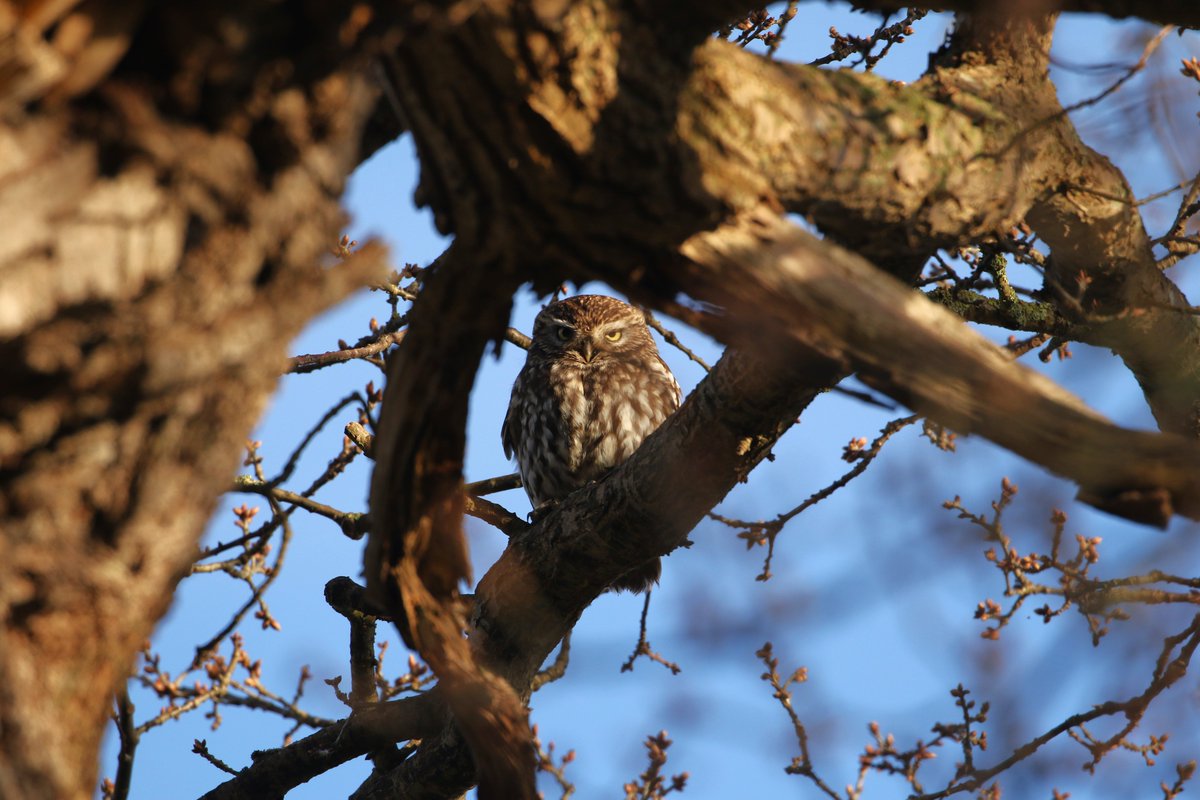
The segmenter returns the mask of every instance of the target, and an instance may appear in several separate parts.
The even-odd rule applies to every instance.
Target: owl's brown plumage
[[[598,295],[581,295],[552,303],[538,314],[526,363],[516,379],[501,435],[506,455],[516,458],[526,491],[535,509],[563,497],[605,474],[632,455],[644,439],[680,406],[680,387],[660,356],[641,311],[615,298]],[[612,588],[643,592],[657,581],[661,568],[658,558],[618,578]]]

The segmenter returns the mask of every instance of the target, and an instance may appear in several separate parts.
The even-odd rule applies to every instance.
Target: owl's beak
[[[593,357],[594,353],[592,342],[589,340],[585,340],[581,345],[579,352],[585,362],[590,363]]]

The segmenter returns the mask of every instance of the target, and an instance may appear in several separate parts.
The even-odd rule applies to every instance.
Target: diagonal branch
[[[694,267],[679,276],[680,288],[697,298],[723,302],[746,328],[744,334],[786,336],[848,359],[864,380],[917,411],[963,433],[977,433],[1077,483],[1084,501],[1136,521],[1165,525],[1174,512],[1200,519],[1200,446],[1175,435],[1138,432],[1115,427],[1049,379],[1018,364],[947,311],[845,250],[815,238],[768,211],[698,237],[683,247]]]

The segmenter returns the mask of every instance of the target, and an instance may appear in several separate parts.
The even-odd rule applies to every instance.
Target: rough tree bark
[[[131,669],[133,656],[169,603],[175,586],[195,556],[197,540],[285,363],[285,347],[307,319],[384,270],[383,249],[373,246],[338,267],[325,264],[344,224],[339,202],[346,176],[360,160],[363,129],[379,93],[364,71],[365,21],[353,8],[232,3],[155,5],[118,1],[0,5],[0,321],[0,796],[7,798],[85,798],[94,794],[97,754],[114,687]]]
[[[812,324],[796,319],[810,276],[877,299],[895,325],[920,298],[901,301],[894,284],[861,277],[862,259],[777,228],[780,211],[806,213],[839,244],[906,280],[933,249],[975,243],[1028,218],[1055,250],[1057,279],[1088,274],[1099,319],[1070,307],[1059,312],[1120,353],[1137,375],[1163,430],[1195,436],[1199,380],[1198,322],[1153,262],[1123,176],[1078,141],[1044,74],[1051,21],[965,18],[926,80],[905,88],[868,76],[777,65],[706,37],[714,27],[751,9],[745,2],[639,4],[600,0],[422,4],[209,3],[199,7],[117,0],[24,4],[0,2],[0,416],[0,797],[88,797],[110,692],[168,602],[301,324],[382,267],[374,248],[334,268],[322,266],[342,221],[337,202],[347,174],[372,148],[409,128],[423,163],[421,195],[459,252],[429,284],[391,369],[374,491],[369,580],[449,687],[477,693],[448,698],[459,727],[446,727],[442,695],[385,707],[265,757],[212,794],[251,797],[281,791],[388,738],[424,738],[418,755],[363,786],[364,798],[403,787],[409,796],[450,796],[476,781],[476,763],[493,794],[529,789],[521,705],[539,663],[607,582],[633,564],[678,546],[696,520],[751,468],[817,389],[862,368],[887,391],[952,424],[971,424],[1035,460],[1046,450],[1002,440],[981,409],[977,383],[965,387],[966,411],[936,406],[919,384],[953,377],[942,371],[897,374],[880,368],[879,340],[845,316],[856,295]],[[486,343],[501,336],[513,287],[596,277],[737,345],[672,421],[627,465],[520,535],[480,585],[468,642],[461,640],[459,516],[464,397]],[[1197,446],[1181,438],[1144,436],[1144,458],[1112,480],[1072,471],[1070,446],[1055,466],[1111,511],[1158,522],[1175,511],[1195,515]],[[981,381],[1004,381],[1050,415],[1123,436],[1024,372],[980,357]],[[1194,2],[1088,1],[1057,6],[1196,25]],[[774,287],[786,289],[759,327],[689,313],[678,293],[748,308]],[[923,309],[904,330],[962,353],[961,328]],[[768,335],[789,358],[765,364],[751,345]],[[795,259],[832,253],[825,272],[796,272]],[[757,242],[737,244],[748,219],[770,220]],[[449,340],[438,313],[459,313],[456,300],[468,303]],[[385,65],[395,105],[382,101],[376,59]],[[510,747],[496,758],[485,740],[501,728]],[[441,357],[443,381],[412,379]],[[743,297],[720,290],[759,270]],[[937,7],[972,12],[980,3],[942,3]]]

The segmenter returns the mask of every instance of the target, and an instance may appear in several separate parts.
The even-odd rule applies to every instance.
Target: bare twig
[[[672,743],[665,730],[656,735],[647,737],[645,744],[648,752],[649,765],[645,771],[639,775],[638,780],[624,785],[625,800],[658,800],[674,792],[683,792],[689,774],[685,772],[673,776],[669,785],[660,773],[667,760],[666,752]]]
[[[1144,69],[1150,57],[1157,49],[1165,38],[1177,26],[1167,25],[1162,27],[1152,39],[1146,44],[1140,57],[1128,70],[1112,84],[1098,94],[1066,107],[1060,113],[1064,115],[1097,104],[1114,93],[1138,73]]]
[[[519,488],[523,485],[519,473],[510,474],[487,479],[466,484],[465,490],[468,495],[477,497],[513,489]]]
[[[884,15],[883,22],[871,35],[864,37],[839,33],[836,28],[830,28],[829,35],[833,42],[831,52],[827,55],[810,62],[809,66],[821,66],[841,61],[856,54],[860,57],[850,67],[862,65],[866,71],[871,71],[890,51],[893,46],[904,41],[905,37],[912,34],[912,24],[925,17],[930,12],[918,9],[908,9],[905,18],[896,23],[888,24],[889,15]],[[881,42],[885,44],[878,53],[872,55],[872,49]]]
[[[769,580],[772,575],[770,570],[776,538],[788,522],[796,516],[825,499],[863,473],[879,453],[884,445],[895,433],[919,419],[916,414],[889,422],[881,431],[879,436],[867,447],[865,438],[852,441],[843,456],[844,461],[858,461],[853,468],[832,483],[812,495],[796,507],[779,515],[774,520],[753,522],[729,518],[712,512],[708,514],[710,518],[741,531],[736,535],[746,541],[748,549],[756,545],[768,544],[768,552],[764,560],[763,571],[755,578],[760,581]]]
[[[117,692],[115,700],[116,704],[113,716],[120,740],[120,750],[117,758],[118,768],[113,788],[110,797],[114,800],[126,800],[131,786],[133,763],[140,736],[135,727],[133,716],[135,708],[128,695],[128,683],[124,683]]]
[[[698,364],[707,372],[711,370],[710,365],[681,342],[673,331],[668,329],[647,309],[643,308],[646,318],[647,325],[659,333],[667,343],[684,353],[688,358]]]
[[[553,741],[543,746],[538,731],[537,725],[532,725],[533,743],[537,758],[537,769],[553,777],[562,791],[561,800],[567,800],[575,791],[575,786],[566,779],[565,770],[566,766],[575,760],[575,750],[568,750],[556,765],[554,758],[555,745]]]
[[[514,328],[508,327],[505,332],[504,336],[505,340],[527,351],[533,342],[530,337]]]
[[[644,656],[651,660],[661,664],[675,674],[679,674],[681,670],[678,664],[667,660],[651,648],[647,638],[647,622],[648,610],[652,593],[650,590],[645,593],[643,608],[640,621],[639,638],[631,655],[621,667],[621,672],[632,671],[637,657]]]
[[[569,662],[570,644],[571,635],[569,631],[564,637],[561,643],[557,654],[553,663],[535,675],[531,684],[531,692],[535,692],[545,685],[561,678],[565,673]]]
[[[402,340],[405,334],[404,330],[392,331],[381,330],[368,344],[316,354],[301,355],[290,358],[287,372],[301,374],[315,371],[332,365],[379,354]]]
[[[822,780],[814,771],[809,752],[807,731],[793,705],[789,687],[794,684],[799,684],[807,681],[807,669],[803,667],[797,668],[785,682],[778,673],[778,659],[774,656],[772,643],[768,641],[755,654],[767,668],[767,672],[762,674],[762,679],[770,684],[773,690],[773,696],[785,710],[793,727],[800,753],[785,770],[790,774],[800,775],[809,779],[821,792],[835,800],[840,800],[839,795]]]
[[[290,454],[287,461],[277,476],[266,482],[273,486],[278,486],[290,478],[300,457],[319,432],[342,410],[356,401],[365,406],[369,403],[359,392],[355,391],[342,398],[323,414],[321,418],[313,425]]]
[[[218,644],[233,632],[249,610],[257,604],[263,617],[263,625],[267,626],[272,622],[263,603],[264,594],[278,576],[291,542],[293,533],[289,522],[273,498],[268,498],[275,516],[281,517],[283,530],[275,562],[262,582],[256,585],[247,576],[245,580],[253,587],[251,596],[222,629],[205,643],[197,647],[191,668],[199,666]]]
[[[353,512],[345,512],[284,489],[275,488],[271,485],[246,476],[236,476],[233,491],[245,492],[262,496],[293,505],[315,514],[325,517],[336,523],[349,538],[357,539],[362,537],[361,522],[364,514]]]
[[[215,767],[222,771],[235,776],[239,773],[227,764],[210,753],[207,747],[206,740],[195,739],[192,752],[199,755]]]
[[[1108,716],[1124,716],[1127,722],[1118,733],[1106,740],[1091,742],[1086,745],[1093,755],[1089,766],[1094,767],[1103,756],[1118,746],[1140,722],[1151,701],[1185,675],[1191,658],[1200,642],[1200,615],[1197,615],[1186,629],[1179,634],[1165,640],[1150,683],[1144,692],[1123,702],[1105,702],[1088,711],[1074,715],[1054,726],[1041,735],[1015,749],[1011,755],[990,768],[971,771],[944,789],[936,792],[915,796],[910,800],[938,800],[958,793],[974,791],[984,785],[987,781],[1028,757],[1054,738],[1097,719]],[[1180,649],[1177,656],[1171,657],[1177,645]]]
[[[529,523],[514,514],[498,504],[479,497],[468,494],[464,502],[464,509],[465,513],[483,521],[503,532],[507,536],[511,537],[529,528]]]

